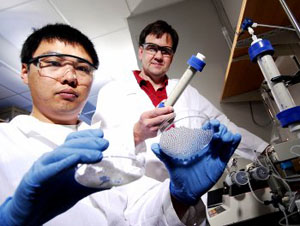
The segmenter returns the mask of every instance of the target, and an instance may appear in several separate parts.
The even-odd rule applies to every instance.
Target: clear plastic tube
[[[279,224],[282,225],[289,226],[288,219],[287,215],[284,208],[281,204],[278,204],[279,208],[282,212],[284,214],[284,218],[286,222],[286,224]]]
[[[259,203],[264,204],[264,201],[260,200],[256,195],[253,189],[252,188],[250,181],[250,178],[248,178],[248,185],[250,189],[251,193],[253,196]]]
[[[286,226],[286,224],[283,224],[282,221],[287,218],[287,219],[291,216],[296,215],[294,214],[298,214],[298,212],[296,211],[291,213],[287,215],[286,215],[281,219],[280,219],[278,223],[280,224],[278,225]],[[289,224],[289,226],[299,226],[299,224],[295,225],[296,224]]]
[[[254,23],[252,24],[255,25],[253,24],[257,25],[252,27],[262,27],[275,28],[280,29],[294,31],[294,32],[297,31],[293,28],[281,26],[275,25],[262,24]]]

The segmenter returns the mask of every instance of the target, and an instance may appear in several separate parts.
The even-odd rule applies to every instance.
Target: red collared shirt
[[[168,98],[167,97],[166,87],[168,83],[168,78],[166,75],[162,83],[164,85],[161,87],[156,91],[155,90],[151,83],[148,81],[147,81],[140,77],[140,71],[136,71],[133,71],[135,77],[140,87],[148,96],[151,100],[153,104],[155,107],[162,101]]]

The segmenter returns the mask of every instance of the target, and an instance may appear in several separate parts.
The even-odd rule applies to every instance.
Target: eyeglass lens
[[[38,59],[37,65],[38,67],[41,71],[42,75],[49,77],[56,78],[58,78],[62,76],[66,73],[68,69],[67,65],[72,66],[74,71],[75,71],[76,78],[82,80],[86,80],[91,78],[93,73],[93,68],[88,64],[84,62],[82,62],[76,58],[75,57],[73,58],[69,56],[68,57],[60,56],[46,56]]]
[[[152,43],[146,43],[142,46],[144,46],[145,50],[151,54],[155,54],[159,51],[161,51],[161,54],[165,56],[172,56],[174,52],[172,48],[170,47],[164,46],[160,46],[156,44]]]

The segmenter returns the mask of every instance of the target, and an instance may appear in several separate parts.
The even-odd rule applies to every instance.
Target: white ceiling
[[[0,109],[12,106],[14,106],[31,111],[31,98],[27,86],[22,83],[19,77],[20,65],[19,55],[22,44],[33,28],[38,28],[48,23],[60,22],[69,24],[77,28],[87,35],[94,43],[100,59],[100,67],[96,74],[95,79],[85,112],[92,112],[97,99],[97,93],[100,87],[108,81],[123,75],[129,71],[137,68],[137,64],[133,46],[127,24],[127,17],[145,12],[179,2],[184,0],[83,0],[0,0],[0,97]]]

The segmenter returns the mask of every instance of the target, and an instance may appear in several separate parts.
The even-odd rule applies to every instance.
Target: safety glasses
[[[160,51],[162,55],[166,57],[170,57],[173,56],[174,52],[175,51],[171,48],[173,47],[165,46],[160,46],[156,44],[152,43],[145,43],[142,45],[143,47],[146,51],[148,53],[152,55],[154,55],[159,51]]]

